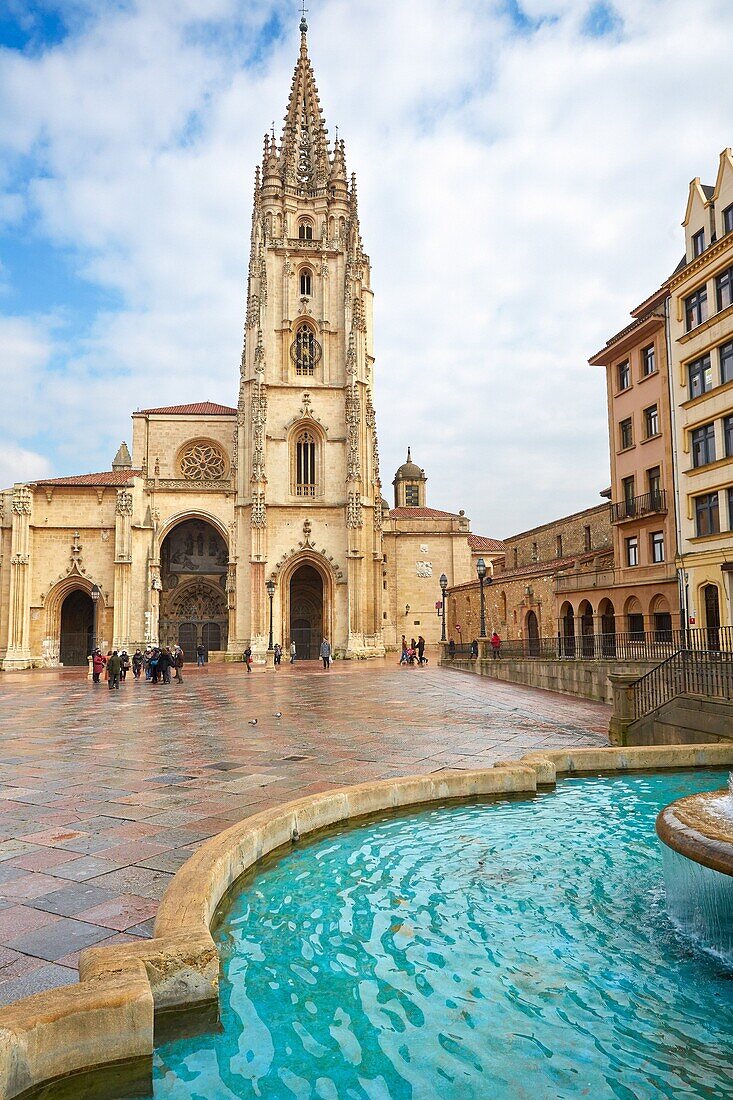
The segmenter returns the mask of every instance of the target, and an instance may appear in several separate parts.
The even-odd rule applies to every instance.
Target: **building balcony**
[[[662,514],[667,512],[667,497],[666,490],[661,490],[645,494],[610,504],[610,523],[621,523],[655,513]]]
[[[555,579],[555,589],[557,593],[581,591],[586,589],[611,587],[614,583],[615,573],[614,568],[594,571],[583,571],[557,575]]]

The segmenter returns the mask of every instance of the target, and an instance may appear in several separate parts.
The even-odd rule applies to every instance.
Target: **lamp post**
[[[448,577],[443,573],[440,577],[439,582],[442,595],[442,628],[441,641],[445,643],[446,639],[446,592],[448,585]]]
[[[480,637],[485,639],[486,635],[485,608],[484,586],[487,570],[487,565],[482,557],[477,560],[476,566],[480,587]]]
[[[273,631],[273,602],[275,590],[275,582],[270,578],[266,583],[266,588],[269,599],[269,634],[268,653],[274,652]]]

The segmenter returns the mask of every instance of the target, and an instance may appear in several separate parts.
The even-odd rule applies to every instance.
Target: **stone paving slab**
[[[429,668],[402,668],[394,661],[336,663],[328,673],[317,663],[285,665],[276,673],[257,668],[249,677],[239,664],[188,668],[184,684],[153,685],[128,679],[117,693],[88,681],[83,670],[0,673],[0,1003],[75,980],[79,953],[85,946],[151,936],[158,902],[174,874],[203,841],[245,817],[289,799],[355,782],[454,768],[488,767],[497,759],[518,758],[533,749],[607,744],[609,707],[516,685]]]

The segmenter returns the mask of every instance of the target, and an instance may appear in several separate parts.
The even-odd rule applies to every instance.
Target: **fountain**
[[[705,951],[717,957],[727,965],[733,967],[733,774],[731,772],[727,789],[692,795],[672,803],[659,813],[656,824],[656,831],[662,843],[663,861],[668,913],[680,932]]]

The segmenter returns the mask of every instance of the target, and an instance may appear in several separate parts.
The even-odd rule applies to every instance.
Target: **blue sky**
[[[684,249],[680,224],[690,177],[714,180],[719,151],[733,142],[733,127],[722,77],[729,64],[733,6],[725,0],[480,0],[311,0],[309,43],[328,126],[347,139],[348,168],[358,174],[363,236],[373,264],[378,417],[385,493],[409,443],[427,474],[429,503],[469,513],[475,530],[499,537],[596,503],[609,477],[603,376],[586,361],[672,269]],[[298,46],[299,4],[263,0],[5,0],[0,17],[0,367],[6,399],[0,407],[0,484],[39,475],[107,469],[135,408],[198,399],[235,403],[241,350],[253,169],[273,118],[279,132]]]

